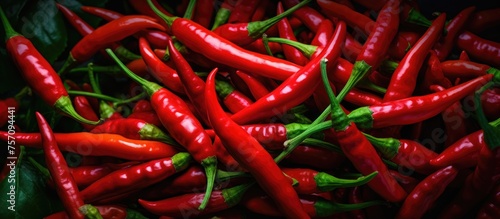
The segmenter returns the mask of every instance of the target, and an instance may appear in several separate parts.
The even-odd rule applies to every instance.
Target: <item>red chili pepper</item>
[[[220,7],[215,16],[213,24],[211,28],[212,31],[221,25],[222,25],[228,22],[229,18],[231,14],[234,9],[234,5],[230,4],[231,1],[227,0],[223,0],[225,1],[220,5]],[[249,2],[247,1],[241,1],[244,2]]]
[[[210,73],[206,83],[205,93],[208,115],[215,132],[227,150],[243,168],[249,171],[255,178],[257,182],[277,203],[281,211],[290,218],[309,218],[301,207],[298,197],[288,180],[281,172],[279,168],[267,151],[265,151],[259,143],[238,125],[228,117],[218,105],[215,90],[215,83],[214,79],[217,69]],[[266,171],[262,171],[264,166]],[[232,130],[230,133],[226,130]]]
[[[388,1],[386,0],[353,0],[354,2],[359,4],[367,8],[378,12],[378,11],[382,9],[382,8],[385,4]]]
[[[319,193],[329,191],[333,191],[334,189],[351,187],[363,185],[367,183],[377,175],[377,172],[374,172],[368,175],[359,177],[356,179],[341,179],[324,172],[319,172],[311,169],[303,168],[282,168],[282,170],[287,176],[292,178],[298,181],[298,185],[294,187],[298,194],[308,194]]]
[[[478,212],[476,216],[476,219],[494,219],[500,217],[500,185],[497,185],[493,191],[490,195],[490,196],[483,204]]]
[[[373,70],[378,68],[382,62],[389,48],[389,42],[393,40],[396,34],[399,23],[399,14],[400,0],[389,0],[385,5],[378,15],[377,20],[373,29],[368,37],[354,63],[353,70],[350,75],[349,79],[337,96],[340,102],[351,88],[355,86],[362,79]]]
[[[300,19],[301,20],[307,28],[316,33],[318,33],[321,24],[325,18],[323,15],[314,9],[308,6],[303,6],[295,11],[292,15]],[[298,0],[287,0],[283,1],[283,5],[284,4],[286,8],[291,8],[296,5],[300,3],[300,1]]]
[[[70,173],[68,166],[58,146],[57,142],[50,126],[40,113],[36,112],[36,116],[38,124],[40,130],[41,142],[43,148],[48,169],[55,185],[58,195],[62,202],[66,212],[70,215],[71,218],[84,218],[84,216],[79,209],[85,204],[76,184]]]
[[[493,89],[486,90],[481,97],[481,102],[483,106],[485,115],[486,114],[487,119],[495,119],[500,117],[500,88],[491,88]]]
[[[300,200],[303,208],[305,209],[309,217],[326,217],[335,215],[335,216],[342,212],[347,212],[352,210],[361,209],[381,204],[380,202],[376,201],[367,202],[356,204],[343,204],[330,201],[317,196],[303,196]],[[249,197],[242,201],[244,206],[251,211],[265,216],[282,217],[286,215],[277,210],[277,208],[275,203],[267,196],[263,195],[262,192],[255,192],[251,191],[253,192],[249,192]]]
[[[191,156],[187,153],[182,152],[174,155],[175,156],[150,161],[130,167],[125,169],[117,170],[99,179],[81,191],[82,198],[87,202],[92,202],[130,191],[144,188],[159,182],[168,177],[187,168],[191,161]]]
[[[462,137],[467,135],[466,118],[465,113],[462,108],[462,104],[458,101],[453,104],[444,110],[441,114],[445,126],[446,132],[446,136],[445,147],[447,147],[458,141]],[[429,88],[436,92],[441,91],[446,89],[441,86],[436,85]]]
[[[197,0],[192,19],[195,22],[208,29],[211,22],[214,10],[212,8],[215,6],[216,2],[215,0]]]
[[[475,93],[474,103],[477,107],[476,112],[478,123],[482,127],[485,144],[480,151],[477,165],[473,173],[469,174],[464,184],[453,201],[443,210],[439,216],[441,218],[456,218],[464,215],[482,201],[498,183],[498,175],[500,172],[500,140],[498,137],[500,134],[500,129],[489,124],[482,110],[482,107],[480,103],[480,96],[482,92],[490,87],[494,84],[490,82]]]
[[[135,112],[129,115],[127,118],[134,119],[140,119],[148,123],[158,127],[162,127],[163,126],[157,114],[153,111],[151,112]]]
[[[203,165],[209,178],[207,181],[207,188],[205,198],[205,202],[200,206],[200,210],[204,209],[210,196],[213,186],[217,162],[215,149],[213,148],[211,140],[200,123],[183,100],[179,97],[168,90],[153,82],[151,82],[139,77],[129,70],[114,54],[110,49],[105,49],[108,53],[125,72],[129,77],[141,85],[149,95],[151,104],[158,116],[164,128],[166,128],[169,134],[193,156],[193,159]]]
[[[83,96],[76,96],[73,101],[73,104],[77,113],[78,113],[84,118],[90,121],[95,121],[99,120],[99,118],[95,112],[94,112],[92,107],[85,97]],[[96,126],[83,123],[82,124],[82,125],[87,132],[91,130]]]
[[[123,14],[110,10],[103,8],[88,6],[82,6],[79,8],[83,11],[88,13],[99,17],[109,22],[110,21],[115,20],[123,16]]]
[[[387,127],[395,125],[406,125],[422,121],[438,114],[454,103],[476,90],[480,86],[493,79],[493,75],[485,75],[442,91],[422,96],[416,96],[398,100],[391,101],[365,107],[361,107],[352,111],[348,116],[353,121],[361,128],[378,128]]]
[[[252,100],[242,93],[234,88],[231,84],[225,81],[221,80],[217,80],[216,89],[218,95],[221,99],[226,107],[228,108],[230,112],[235,113],[236,113],[246,108],[251,106],[254,102]]]
[[[138,15],[127,15],[101,26],[89,34],[83,37],[71,50],[67,60],[59,72],[61,74],[65,72],[75,65],[90,59],[96,52],[112,43],[119,41],[139,31],[150,28],[166,31],[164,27],[157,23],[156,20],[148,16]]]
[[[260,3],[260,0],[238,0],[234,6],[234,8],[229,17],[227,23],[239,23],[250,22],[253,14],[256,9]]]
[[[451,51],[455,41],[455,39],[459,33],[459,31],[463,28],[467,21],[470,16],[476,7],[472,6],[464,9],[451,20],[445,27],[446,35],[439,40],[434,47],[434,52],[435,50],[440,61],[442,61],[448,56]]]
[[[267,1],[261,1],[260,4],[258,4],[254,11],[250,20],[251,21],[257,21],[265,19],[266,14],[270,9],[274,9],[274,7],[273,2]]]
[[[286,59],[296,64],[303,66],[309,61],[300,51],[295,48],[291,46],[285,45],[283,45],[283,52],[285,56]],[[288,39],[290,40],[297,41],[297,40],[293,32],[293,30],[287,18],[286,17],[282,19],[277,23],[277,24],[279,31],[279,36],[282,38]],[[278,4],[277,10],[277,14],[280,14],[284,12],[283,6],[282,5],[280,1]]]
[[[300,70],[291,76],[278,87],[266,96],[258,100],[250,106],[235,114],[231,117],[234,121],[240,124],[244,124],[261,119],[267,118],[274,115],[278,112],[283,113],[307,99],[314,91],[314,87],[318,86],[320,75],[320,65],[319,61],[324,58],[335,61],[339,57],[341,48],[345,37],[346,27],[343,22],[339,22],[334,34],[331,38],[329,43],[321,52],[318,56],[313,59],[305,66]]]
[[[461,138],[448,147],[443,151],[435,158],[430,161],[430,164],[437,167],[442,167],[452,165],[462,168],[468,168],[477,165],[480,150],[485,147],[484,134],[482,130],[478,130]],[[492,126],[496,128],[500,127],[500,118],[490,123]]]
[[[144,99],[142,99],[135,103],[135,104],[132,109],[132,113],[141,112],[154,112],[154,110],[151,105],[149,101]]]
[[[194,217],[209,214],[230,208],[238,204],[243,197],[248,188],[254,184],[252,183],[248,184],[244,184],[225,189],[218,191],[214,191],[211,197],[206,209],[203,211],[198,210],[197,207],[203,201],[204,193],[192,193],[169,198],[157,201],[147,201],[140,199],[138,201],[140,205],[153,214],[174,217]]]
[[[378,174],[367,185],[375,191],[375,192],[385,199],[394,202],[403,201],[407,194],[390,174],[387,168],[371,144],[358,129],[354,123],[349,119],[340,106],[329,86],[326,69],[326,62],[324,68],[322,71],[323,83],[324,83],[331,101],[331,108],[332,128],[339,146],[342,150],[347,158],[351,161],[355,168],[361,173],[366,175],[378,170]]]
[[[303,6],[309,3],[312,0],[304,0],[299,4],[289,9],[284,12],[266,20],[262,21],[256,21],[250,22],[232,23],[224,24],[213,30],[214,33],[220,36],[237,45],[243,46],[247,45],[251,43],[256,39],[261,37],[269,28],[279,22],[280,20],[289,15],[294,11]]]
[[[420,181],[410,176],[405,175],[402,173],[398,171],[393,170],[389,170],[390,174],[394,177],[407,193],[411,193]]]
[[[344,5],[331,1],[321,0],[317,0],[317,4],[318,3],[323,13],[337,18],[347,23],[347,25],[356,28],[362,28],[357,31],[362,31],[364,34],[369,35],[373,28],[375,24],[370,18]]]
[[[459,78],[463,80],[467,80],[471,78],[475,78],[489,73],[492,74],[500,74],[500,70],[497,69],[488,65],[466,60],[448,60],[441,63],[441,67],[445,76],[452,79]]]
[[[255,100],[257,100],[263,97],[269,93],[270,92],[265,85],[261,82],[255,77],[242,71],[238,70],[235,71],[236,75],[237,75],[245,82],[253,96]]]
[[[139,213],[131,209],[127,209],[121,206],[115,205],[102,205],[100,206],[95,206],[95,207],[99,212],[101,214],[102,218],[119,219],[134,218],[141,218],[140,216],[145,217]],[[69,219],[68,215],[64,212],[59,212],[50,215],[46,217],[43,218],[45,219]]]
[[[452,166],[448,166],[433,173],[422,180],[408,196],[399,210],[396,218],[400,219],[421,218],[432,206],[435,202],[442,194],[447,187],[455,178],[458,173],[458,170]]]
[[[26,38],[13,30],[2,9],[0,7],[0,17],[4,26],[6,37],[6,48],[11,57],[16,64],[25,80],[31,89],[50,106],[54,107],[77,121],[93,125],[98,124],[99,121],[91,121],[87,120],[77,113],[71,103],[71,100],[60,78],[48,62],[38,51],[32,43]]]
[[[133,165],[137,164],[139,162],[125,162],[127,163],[116,164],[110,163],[106,163],[102,165],[94,166],[83,166],[68,168],[75,182],[79,188],[84,188],[91,184],[97,180],[107,175],[115,170],[128,168]]]
[[[57,143],[60,149],[64,151],[68,151],[88,156],[88,155],[97,156],[109,156],[131,160],[148,160],[171,156],[177,152],[173,147],[167,144],[155,141],[135,140],[125,138],[119,135],[111,134],[95,134],[84,132],[76,133],[55,133]],[[39,133],[22,133],[18,132],[13,136],[16,138],[16,142],[27,147],[42,148],[42,141]],[[4,131],[0,131],[0,140],[7,141],[8,137],[8,133]]]
[[[30,92],[29,86],[24,88],[20,90],[14,97],[10,97],[2,100],[0,100],[0,127],[2,127],[6,124],[8,123],[10,117],[14,117],[11,115],[16,115],[14,114],[19,108],[19,104],[22,97]]]
[[[443,13],[434,20],[432,24],[413,47],[408,52],[398,66],[392,75],[391,80],[383,99],[385,102],[410,97],[412,94],[416,85],[416,81],[418,73],[423,63],[428,52],[439,38],[442,32],[447,14]]]
[[[362,199],[361,194],[362,187],[358,186],[357,186],[350,189],[348,195],[348,200],[350,204],[355,204],[362,203]],[[364,211],[362,210],[353,210],[349,212],[350,216],[350,218],[357,219],[365,219],[366,217],[366,215]]]
[[[456,43],[459,49],[466,51],[471,57],[485,63],[496,67],[500,67],[500,51],[500,43],[484,39],[468,31],[463,31],[458,37]]]
[[[149,16],[158,19],[163,26],[167,29],[167,33],[171,32],[170,31],[169,26],[164,22],[162,22],[162,18],[155,13],[148,5],[147,3],[142,0],[129,0],[130,5],[137,11],[141,14]],[[162,13],[167,15],[168,16],[172,16],[172,14],[171,14],[162,7],[160,3],[157,2],[157,0],[152,0],[151,2],[159,9]]]
[[[322,170],[330,170],[335,167],[342,165],[346,159],[343,155],[337,152],[330,150],[322,148],[309,146],[303,146],[301,145],[294,149],[290,154],[285,160],[286,161],[291,162],[295,164],[299,164],[304,165]]]
[[[227,40],[191,21],[183,18],[162,16],[162,18],[168,22],[174,35],[188,48],[216,62],[245,71],[273,78],[273,79],[284,80],[299,70],[299,66],[287,61],[280,59],[251,52],[241,48]],[[233,54],[229,56],[226,54]]]
[[[434,91],[430,87],[434,85],[439,85],[445,87],[443,88],[448,88],[452,86],[451,81],[447,78],[445,76],[441,67],[441,63],[438,58],[436,53],[434,50],[430,50],[428,59],[426,65],[425,73],[422,82],[416,87],[417,89],[414,93],[422,93],[426,94]]]
[[[470,18],[467,24],[466,29],[474,33],[478,34],[488,29],[496,27],[499,23],[499,19],[498,15],[500,12],[500,8],[490,8],[492,9],[487,9],[480,11],[475,12]]]

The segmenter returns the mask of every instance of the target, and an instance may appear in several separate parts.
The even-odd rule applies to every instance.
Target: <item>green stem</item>
[[[365,78],[366,79],[361,80],[358,84],[359,87],[362,88],[382,94],[385,94],[387,90],[387,89],[382,87],[375,84],[369,80]]]
[[[218,27],[226,23],[227,23],[228,20],[232,11],[226,8],[222,7],[217,11],[217,12],[214,19],[214,23],[211,29],[212,31],[216,29]]]
[[[487,119],[484,113],[482,108],[482,104],[480,99],[483,92],[490,88],[494,85],[494,82],[488,82],[488,83],[475,92],[474,101],[475,106],[477,107],[476,110],[476,117],[478,121],[479,124],[483,130],[484,134],[484,139],[486,143],[486,144],[490,150],[494,150],[495,148],[500,147],[500,129],[494,127],[490,124],[489,124]]]
[[[264,47],[266,51],[269,54],[267,55],[274,56],[269,46],[269,42],[268,39],[267,34],[263,33],[265,34],[262,34],[262,38]]]
[[[88,204],[82,205],[79,209],[82,214],[84,214],[86,219],[103,219],[102,215],[100,213],[97,208],[92,205]]]
[[[317,146],[318,147],[333,151],[340,154],[343,154],[343,152],[340,147],[329,142],[324,141],[312,138],[308,138],[304,139],[303,143],[307,145]]]
[[[122,46],[118,46],[114,51],[115,53],[123,59],[128,62],[131,61],[142,58],[142,57],[134,53],[126,48]]]
[[[375,146],[377,150],[381,153],[383,157],[390,160],[396,156],[398,152],[401,145],[400,141],[394,138],[378,138],[368,134],[364,133],[363,133],[367,139],[371,142],[373,146]]]
[[[188,4],[187,8],[183,17],[183,18],[188,19],[192,19],[193,12],[195,8],[196,4],[197,1],[195,0],[190,0]]]
[[[101,120],[97,121],[91,121],[87,119],[86,119],[76,112],[76,111],[72,104],[71,100],[69,96],[61,96],[55,103],[53,107],[61,111],[65,114],[79,122],[91,125],[97,125],[101,123],[102,122]]]
[[[6,41],[11,38],[15,36],[18,36],[22,34],[20,34],[14,30],[7,18],[1,6],[0,7],[0,18],[2,21],[4,28],[6,37],[5,39]]]
[[[364,78],[366,74],[370,71],[372,67],[367,63],[363,60],[359,61],[356,61],[354,65],[350,76],[348,80],[343,88],[339,93],[337,98],[338,102],[341,102],[345,96],[351,89],[357,85],[359,81]]]
[[[408,15],[407,19],[405,21],[409,23],[416,24],[422,26],[427,27],[431,26],[432,22],[430,21],[424,16],[419,12],[413,8],[411,8]]]
[[[237,205],[241,200],[243,198],[246,191],[256,183],[253,182],[240,185],[225,189],[222,190],[222,195],[226,204],[231,207]]]
[[[47,181],[51,180],[51,175],[48,169],[47,168],[43,166],[34,159],[32,157],[28,157],[28,161],[42,174],[43,178]]]
[[[177,17],[172,17],[168,16],[163,13],[153,4],[151,0],[147,0],[148,5],[149,5],[156,15],[157,15],[165,21],[169,27],[171,27],[175,19],[179,18]]]
[[[234,92],[235,89],[234,88],[229,82],[222,80],[216,80],[215,87],[216,87],[216,91],[220,98],[224,99],[233,92]]]
[[[68,93],[70,95],[74,95],[85,96],[97,98],[103,100],[114,102],[123,101],[120,99],[109,96],[101,94],[94,93],[90,92],[82,91],[69,90]]]
[[[382,61],[380,68],[381,71],[387,73],[391,73],[391,74],[395,71],[399,64],[400,63],[389,60],[385,59],[387,60]]]
[[[332,126],[332,121],[330,120],[318,124],[309,126],[309,127],[299,134],[292,138],[287,140],[283,143],[286,148],[292,147],[290,148],[294,148],[300,144],[307,138],[314,134],[331,128]]]
[[[29,95],[31,92],[31,88],[28,86],[26,86],[22,88],[14,97],[15,100],[19,102],[25,95]]]
[[[152,124],[147,123],[147,124],[142,127],[139,131],[139,136],[140,134],[141,139],[148,140],[158,140],[173,146],[178,146],[180,147],[181,145],[175,141],[172,137],[168,135],[162,130],[158,127]]]
[[[94,69],[93,64],[92,62],[87,65],[88,73],[90,84],[93,90],[96,94],[102,94],[102,92],[99,85],[97,77],[94,73]]]
[[[135,96],[128,99],[118,101],[113,103],[113,106],[116,107],[119,105],[126,104],[131,103],[129,102],[134,102],[145,98],[147,97],[147,93],[144,92],[140,93],[141,94]]]
[[[121,62],[111,49],[107,48],[106,51],[109,55],[119,66],[126,74],[128,76],[133,80],[138,83],[141,84],[148,94],[150,96],[163,87],[153,82],[147,81],[148,80],[142,78],[135,74],[129,69],[127,68],[125,64]],[[150,0],[147,1],[152,4]]]
[[[116,66],[93,66],[93,71],[95,72],[112,73],[116,74],[118,73],[122,73],[122,71],[120,67]],[[77,67],[79,68],[74,68],[69,71],[71,73],[76,73],[83,72],[87,73],[88,71],[88,67]]]
[[[210,157],[203,159],[201,163],[205,170],[205,174],[207,179],[207,184],[205,194],[202,202],[198,208],[201,211],[205,209],[210,199],[211,194],[213,190],[214,184],[215,179],[217,171],[217,159],[215,156],[211,157]]]
[[[266,20],[262,21],[256,21],[248,23],[247,29],[249,33],[249,36],[253,38],[258,38],[260,37],[271,27],[285,17],[289,16],[291,14],[295,11],[303,6],[307,5],[311,0],[305,0],[280,14]]]
[[[267,38],[269,42],[274,42],[288,45],[293,47],[301,51],[307,58],[311,58],[312,55],[316,52],[318,47],[313,45],[310,45],[287,39],[276,37],[271,37]]]
[[[319,217],[324,217],[333,215],[337,213],[345,212],[362,209],[365,208],[377,205],[381,205],[385,203],[381,201],[372,201],[355,204],[345,204],[337,203],[321,199],[317,201],[314,205],[316,212],[316,216]]]
[[[229,180],[234,178],[245,177],[252,177],[249,173],[241,172],[231,172],[225,171],[218,169],[216,175],[216,180],[217,182],[221,182]]]
[[[366,184],[378,174],[378,171],[376,171],[366,176],[362,176],[356,179],[341,179],[324,172],[319,172],[315,177],[314,175],[314,179],[319,190],[324,192],[331,191],[338,188],[343,188],[359,186]]]
[[[323,83],[326,91],[330,100],[331,109],[332,127],[333,127],[335,131],[342,131],[346,129],[351,123],[351,122],[347,116],[344,112],[339,103],[340,101],[336,98],[329,81],[328,78],[326,66],[326,62],[329,60],[323,59],[321,62],[321,74]]]

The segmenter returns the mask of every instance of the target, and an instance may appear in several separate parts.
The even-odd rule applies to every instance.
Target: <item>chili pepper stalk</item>
[[[208,203],[214,184],[217,162],[216,153],[210,138],[201,124],[191,112],[189,108],[182,99],[168,90],[153,82],[148,81],[136,75],[127,68],[116,56],[110,49],[106,49],[107,52],[130,78],[142,85],[150,97],[152,106],[163,125],[174,139],[191,153],[194,159],[202,165],[205,169],[207,177],[207,187],[204,200],[199,207],[200,210],[204,209]]]
[[[14,30],[6,17],[2,8],[0,6],[0,16],[6,33],[7,49],[20,71],[23,77],[28,84],[30,88],[44,100],[44,102],[60,111],[79,122],[94,125],[98,124],[101,121],[90,121],[84,118],[76,112],[71,102],[71,100],[60,78],[55,71],[47,61],[37,50],[33,44],[26,38]],[[21,47],[24,49],[17,49]]]

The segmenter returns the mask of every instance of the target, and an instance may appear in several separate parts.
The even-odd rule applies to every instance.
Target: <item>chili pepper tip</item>
[[[77,113],[71,102],[71,100],[69,96],[63,96],[58,99],[54,105],[55,108],[61,111],[67,115],[68,116],[78,121],[79,122],[91,125],[96,125],[100,124],[104,121],[101,119],[98,121],[91,121],[87,119],[86,119]]]
[[[151,0],[147,0],[147,2],[150,7],[155,13],[156,14],[166,22],[168,26],[172,26],[172,23],[175,22],[173,21],[179,17],[170,17],[161,12],[152,2]]]

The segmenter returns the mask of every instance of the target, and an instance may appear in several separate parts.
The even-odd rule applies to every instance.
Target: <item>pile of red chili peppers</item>
[[[468,5],[455,13],[440,11],[426,17],[415,0],[185,0],[160,2],[156,0],[127,0],[128,12],[85,6],[79,11],[103,19],[99,26],[93,27],[61,3],[56,7],[66,19],[68,27],[81,35],[81,40],[68,48],[69,54],[59,59],[65,63],[54,68],[28,39],[14,30],[1,7],[0,16],[5,33],[6,50],[27,84],[17,95],[0,100],[0,141],[7,143],[15,139],[20,159],[37,169],[47,185],[62,203],[63,210],[46,214],[44,218],[296,218],[500,218],[500,40],[487,30],[500,28],[500,9]],[[31,112],[38,125],[38,132],[22,132],[24,124],[13,124],[12,108],[30,108],[29,95],[37,97],[59,114],[78,125],[79,132],[66,132],[60,125],[48,123],[46,112]],[[0,179],[4,184],[11,167],[6,163],[2,168]],[[74,155],[81,161],[75,164],[67,160]],[[124,91],[120,96],[110,90]]]

